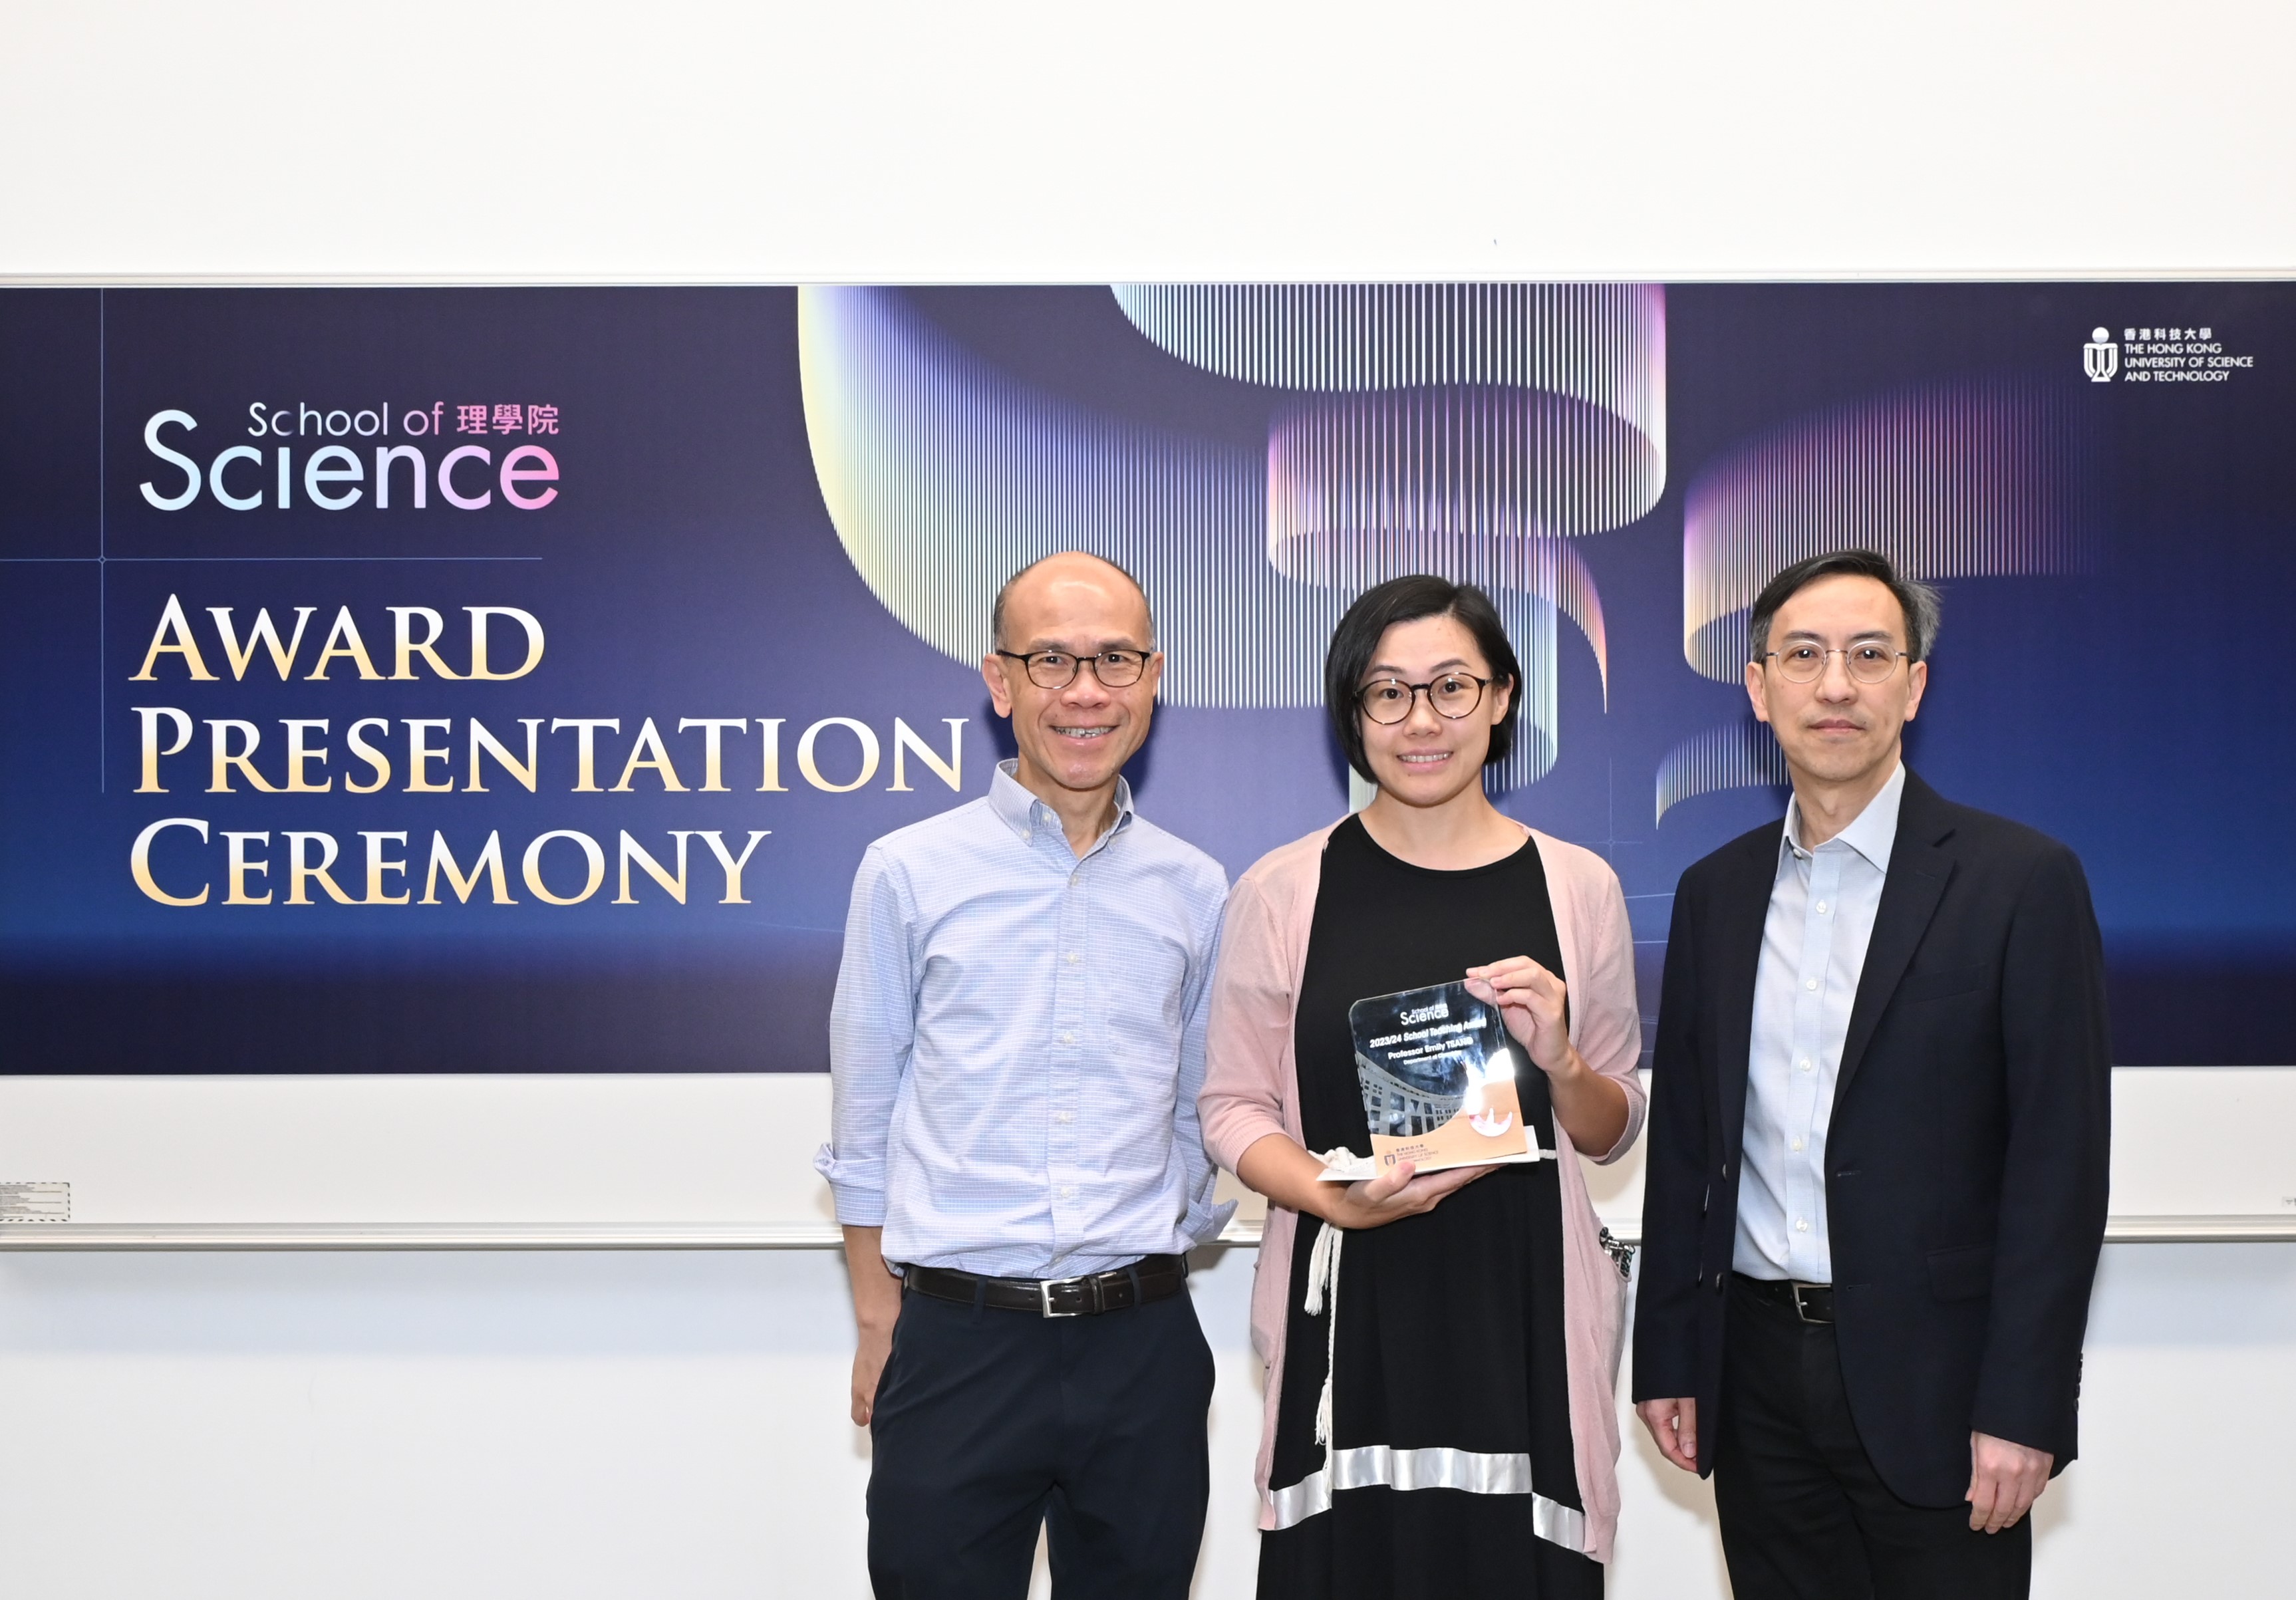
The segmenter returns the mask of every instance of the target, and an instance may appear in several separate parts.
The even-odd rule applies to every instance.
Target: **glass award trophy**
[[[1422,1174],[1456,1167],[1538,1160],[1538,1148],[1525,1128],[1515,1082],[1519,1053],[1496,1008],[1474,997],[1462,981],[1357,1000],[1349,1011],[1357,1069],[1374,1153],[1368,1161],[1327,1159],[1326,1178],[1349,1181],[1377,1175],[1406,1160]]]

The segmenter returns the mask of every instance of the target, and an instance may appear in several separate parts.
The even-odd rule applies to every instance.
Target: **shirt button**
[[[1807,989],[1814,991],[1819,987],[1818,981],[1813,978],[1806,980],[1805,986]]]
[[[1804,1141],[1798,1137],[1791,1141],[1790,1148],[1792,1152],[1799,1153],[1804,1149]]]
[[[1827,902],[1820,901],[1816,904],[1815,910],[1821,915],[1826,914],[1829,908]]]
[[[1063,1046],[1072,1045],[1075,1041],[1075,1036],[1072,1030],[1063,1030],[1060,1036],[1060,1041]]]
[[[1066,954],[1065,958],[1066,963],[1072,965],[1078,964],[1081,958],[1079,953],[1071,951]]]
[[[1073,1120],[1073,1112],[1065,1110],[1056,1112],[1054,1119],[1056,1122],[1063,1125],[1072,1123]],[[1800,1149],[1799,1143],[1795,1148]]]
[[[1808,1232],[1808,1222],[1803,1218],[1795,1218],[1794,1227],[1797,1232]]]
[[[1077,1194],[1077,1189],[1074,1185],[1063,1186],[1061,1192],[1062,1199],[1069,1200],[1075,1200]]]
[[[1808,1058],[1803,1058],[1797,1063],[1798,1069],[1805,1073],[1812,1071],[1812,1062]]]

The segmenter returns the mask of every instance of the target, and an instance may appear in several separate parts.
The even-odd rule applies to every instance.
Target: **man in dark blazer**
[[[1783,748],[1794,790],[1787,818],[1735,839],[1685,872],[1675,898],[1655,1049],[1633,1375],[1639,1414],[1670,1461],[1713,1477],[1725,1553],[1737,1598],[2025,1595],[2030,1584],[2030,1505],[2074,1455],[2082,1339],[2106,1213],[2111,1067],[2100,939],[2081,867],[2070,849],[2020,825],[1946,800],[1902,766],[1902,727],[1920,709],[1939,612],[1935,593],[1859,550],[1800,562],[1768,584],[1750,613],[1749,695]]]

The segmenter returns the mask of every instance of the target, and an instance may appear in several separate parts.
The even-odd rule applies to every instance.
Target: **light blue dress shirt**
[[[1119,1267],[1148,1254],[1184,1252],[1218,1233],[1234,1206],[1213,1206],[1214,1169],[1202,1145],[1196,1101],[1205,1073],[1205,1022],[1227,883],[1213,858],[1140,818],[1119,780],[1115,825],[1079,858],[1055,813],[1015,781],[1012,760],[1000,764],[988,796],[886,836],[870,846],[856,878],[832,1019],[832,1133],[815,1163],[832,1186],[840,1224],[882,1227],[885,1259],[1021,1278],[1070,1276]]]
[[[1801,844],[1798,804],[1789,805],[1756,980],[1734,1268],[1751,1277],[1833,1283],[1824,1183],[1824,1153],[1842,1048],[1892,849],[1904,785],[1903,764],[1854,821],[1834,838],[1811,850]]]

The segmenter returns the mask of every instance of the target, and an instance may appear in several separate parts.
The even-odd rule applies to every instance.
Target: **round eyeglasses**
[[[1882,641],[1864,641],[1834,650],[1808,643],[1792,644],[1784,649],[1767,652],[1767,657],[1775,659],[1780,674],[1790,682],[1804,684],[1816,682],[1824,674],[1831,656],[1841,655],[1846,671],[1854,681],[1869,685],[1885,682],[1894,674],[1899,659],[1908,659],[1906,652],[1895,650]]]
[[[1408,719],[1418,694],[1424,693],[1431,708],[1439,715],[1455,721],[1469,716],[1479,704],[1488,680],[1464,673],[1447,673],[1423,684],[1409,684],[1396,678],[1381,678],[1358,688],[1356,697],[1359,708],[1367,718],[1383,726],[1392,726]]]
[[[1124,688],[1136,684],[1144,675],[1148,652],[1122,649],[1106,650],[1092,655],[1079,655],[1055,650],[1018,652],[997,649],[996,655],[1021,662],[1029,681],[1038,687],[1055,690],[1069,687],[1083,667],[1090,666],[1098,682],[1105,688]]]

